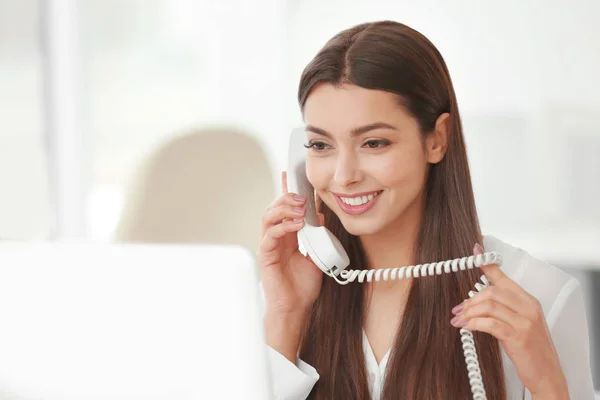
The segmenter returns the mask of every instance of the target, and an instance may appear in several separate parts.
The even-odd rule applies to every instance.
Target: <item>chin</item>
[[[375,234],[382,230],[382,225],[374,221],[354,221],[344,218],[340,220],[345,230],[349,232],[351,235],[358,236],[367,236]]]

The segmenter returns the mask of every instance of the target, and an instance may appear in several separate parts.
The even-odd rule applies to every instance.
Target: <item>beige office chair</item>
[[[116,242],[177,243],[208,243],[239,244],[256,253],[260,242],[260,219],[269,203],[273,201],[275,195],[274,180],[265,152],[255,139],[239,131],[226,128],[213,128],[174,138],[158,148],[144,163],[131,187],[115,237]]]

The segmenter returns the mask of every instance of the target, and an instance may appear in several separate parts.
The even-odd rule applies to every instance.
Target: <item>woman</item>
[[[400,23],[385,21],[358,25],[333,37],[307,66],[301,78],[298,97],[306,125],[308,153],[306,171],[318,199],[321,222],[338,237],[350,255],[350,269],[383,268],[448,260],[491,250],[503,255],[503,265],[408,280],[342,285],[327,277],[298,248],[296,232],[303,226],[304,199],[287,192],[269,206],[262,223],[262,242],[258,257],[266,303],[265,325],[276,399],[468,399],[472,396],[458,330],[461,326],[474,332],[487,399],[594,399],[588,355],[588,335],[581,289],[576,279],[491,236],[481,236],[456,97],[445,62],[433,44],[421,34]],[[483,272],[493,285],[463,303]]]

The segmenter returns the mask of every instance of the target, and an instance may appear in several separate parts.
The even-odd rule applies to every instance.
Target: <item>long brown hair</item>
[[[423,137],[434,130],[437,118],[443,113],[449,113],[451,121],[446,154],[441,162],[430,165],[425,190],[424,211],[414,256],[416,263],[429,263],[472,255],[474,243],[481,243],[482,238],[474,198],[468,162],[456,97],[446,64],[438,50],[425,36],[407,26],[393,21],[380,21],[358,25],[341,32],[328,41],[304,70],[299,86],[298,100],[303,111],[307,97],[315,85],[325,83],[337,85],[350,84],[397,94],[399,102],[418,121]],[[404,313],[388,365],[382,399],[466,399],[472,397],[458,329],[450,325],[451,309],[465,299],[481,275],[479,268],[450,274],[415,279],[412,283]],[[365,296],[362,284],[340,285],[326,276],[319,296],[310,313],[300,349],[300,357],[315,367],[321,376],[310,394],[310,399],[370,399],[362,341]],[[499,342],[491,335],[474,332],[481,370],[488,399],[506,399],[505,384]],[[335,214],[322,201],[320,210],[325,216],[325,224],[340,240],[349,254],[351,262],[349,268],[369,268],[360,238],[347,232]]]

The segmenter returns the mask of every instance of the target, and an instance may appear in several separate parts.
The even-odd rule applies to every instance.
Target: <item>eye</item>
[[[365,145],[370,148],[373,149],[382,148],[388,145],[389,145],[389,141],[385,140],[370,140],[366,142],[365,141]]]
[[[311,141],[307,146],[305,143],[304,147],[308,149],[313,149],[317,151],[321,151],[326,149],[327,144],[323,142],[315,141]]]

